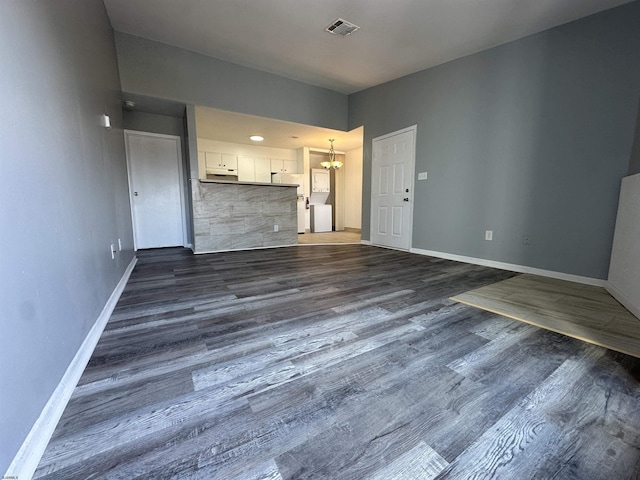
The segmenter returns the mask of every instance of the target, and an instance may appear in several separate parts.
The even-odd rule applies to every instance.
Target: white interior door
[[[415,146],[416,126],[373,139],[372,148],[371,244],[406,250],[410,250],[411,245],[413,184],[415,157]]]
[[[185,235],[180,138],[173,136],[126,131],[125,136],[135,249],[181,246],[185,245]]]

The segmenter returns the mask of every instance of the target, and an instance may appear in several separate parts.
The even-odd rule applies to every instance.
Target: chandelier
[[[343,162],[337,161],[335,157],[336,156],[333,145],[334,139],[329,139],[330,143],[329,156],[329,161],[324,161],[319,164],[326,169],[338,169],[343,166]]]

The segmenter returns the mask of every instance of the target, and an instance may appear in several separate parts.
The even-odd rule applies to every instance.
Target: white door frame
[[[334,194],[335,214],[335,231],[344,231],[345,227],[345,174],[344,165],[342,168],[334,170],[335,190]],[[346,164],[346,153],[341,160],[343,160]]]
[[[124,132],[125,139],[126,158],[130,206],[132,220],[132,224],[134,247],[134,251],[137,251],[138,247],[136,243],[136,236],[135,227],[136,229],[135,212],[133,206],[133,190],[131,174],[130,155],[127,139],[128,136],[137,136],[156,137],[174,140],[177,144],[177,155],[179,179],[180,205],[182,229],[182,246],[187,248],[187,229],[186,218],[187,218],[184,182],[184,166],[183,164],[181,138],[179,136],[125,129]]]
[[[374,224],[374,217],[375,213],[373,208],[374,186],[374,162],[373,155],[375,142],[383,140],[398,135],[410,132],[412,133],[412,164],[409,170],[411,177],[411,182],[410,191],[408,194],[409,202],[409,217],[408,226],[409,244],[406,251],[410,251],[412,246],[413,205],[415,185],[415,172],[417,124],[405,128],[376,137],[372,139],[371,162],[371,176],[370,185],[371,189],[370,206],[370,226],[369,228],[372,245],[399,250],[405,250],[385,245],[381,245],[373,243],[373,239],[372,228]]]

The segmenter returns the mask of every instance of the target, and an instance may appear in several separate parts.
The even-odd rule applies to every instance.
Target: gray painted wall
[[[199,168],[197,154],[197,130],[196,121],[195,106],[191,105],[187,105],[186,110],[185,123],[186,125],[185,130],[187,134],[187,143],[189,154],[189,173],[190,179],[199,179]]]
[[[638,113],[636,121],[636,125],[634,139],[631,156],[629,164],[629,175],[640,173],[640,101],[638,107]]]
[[[119,94],[120,89],[113,34],[101,0],[59,0],[52,2],[25,0],[5,0],[0,3],[0,56],[2,63],[0,90],[5,92],[5,100],[0,103],[1,130],[0,143],[0,282],[0,337],[2,341],[0,431],[0,473],[4,473],[126,269],[134,256]],[[109,246],[122,239],[124,249],[112,261]],[[113,128],[108,130],[99,125],[103,112],[110,115]]]
[[[183,143],[185,138],[184,125],[184,117],[176,117],[137,111],[131,111],[125,110],[123,113],[123,125],[125,129],[169,135],[180,136]]]
[[[191,188],[192,184],[190,180],[199,178],[199,171],[197,151],[197,132],[196,123],[195,106],[187,104],[185,114],[184,127],[187,138],[185,144],[186,145],[188,173],[185,177],[189,179],[188,188],[189,195],[188,202],[188,217],[189,243],[195,247],[195,232],[193,214],[193,193]]]
[[[116,31],[116,47],[123,91],[143,95],[259,116],[342,130],[346,130],[348,100],[346,95],[250,68],[241,66],[175,47],[122,33]]]
[[[427,171],[430,179],[416,183],[412,247],[511,263],[602,279],[607,277],[621,177],[627,174],[640,91],[640,1],[399,79],[349,96],[349,129],[364,125],[363,238],[369,238],[370,215],[371,141],[376,137],[417,123],[416,172]],[[484,230],[494,230],[494,241],[484,241]],[[522,245],[523,235],[530,235],[531,245]]]

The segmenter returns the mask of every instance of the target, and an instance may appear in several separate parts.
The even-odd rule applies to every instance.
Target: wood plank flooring
[[[636,479],[640,477],[640,360],[449,300],[451,296],[514,276],[508,272],[362,245],[338,245],[223,253],[195,256],[181,249],[138,252],[139,261],[41,461],[35,477],[50,479],[102,478],[135,479],[458,479],[479,478]]]
[[[352,231],[333,231],[331,232],[327,232],[313,233],[307,232],[303,234],[298,234],[298,244],[303,245],[336,244],[347,244],[352,243],[359,244],[361,240],[361,233]]]
[[[616,300],[603,288],[528,274],[524,274],[487,286],[457,295],[452,300],[522,321],[585,341],[640,358],[640,321]]]

